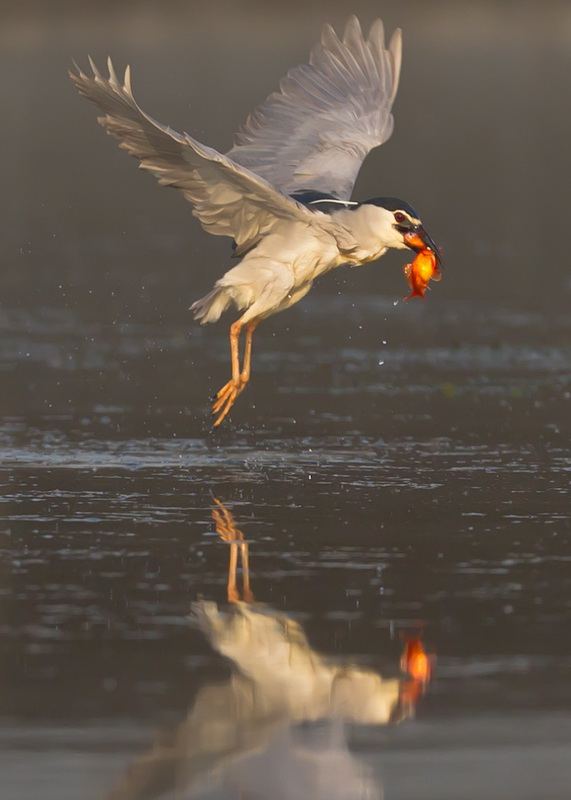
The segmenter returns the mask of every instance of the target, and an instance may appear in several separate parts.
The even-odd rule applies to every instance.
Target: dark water
[[[214,436],[206,433],[208,381],[222,380],[226,367],[223,340],[195,342],[175,328],[126,325],[112,335],[94,325],[87,332],[68,314],[4,315],[3,384],[12,403],[2,424],[3,578],[3,772],[12,797],[89,797],[152,797],[171,781],[186,786],[181,765],[168,777],[155,766],[133,771],[125,789],[123,774],[136,753],[151,751],[158,727],[168,739],[188,720],[206,686],[228,682],[229,665],[188,621],[190,603],[201,597],[225,606],[229,548],[215,531],[211,515],[215,497],[226,503],[249,544],[252,587],[256,600],[302,624],[312,648],[340,662],[348,657],[389,679],[399,675],[400,633],[422,630],[427,648],[438,655],[434,680],[413,719],[396,726],[352,726],[345,733],[351,748],[325,748],[348,773],[368,763],[389,797],[537,797],[548,785],[550,797],[566,797],[568,778],[571,581],[568,422],[571,399],[569,322],[538,317],[500,313],[459,312],[433,299],[422,308],[358,299],[308,302],[285,351],[261,332],[253,384],[240,399],[231,426]],[[218,765],[200,759],[195,791],[210,768],[219,780],[253,755],[247,751]],[[282,728],[259,732],[254,753],[266,745],[283,753]],[[343,343],[327,325],[334,312],[344,319]],[[192,758],[193,738],[174,749],[178,761]],[[467,341],[449,341],[459,327]]]
[[[151,185],[99,131],[89,110],[61,78],[71,59],[109,51],[138,63],[149,111],[215,145],[306,51],[324,19],[344,20],[345,6],[219,5],[197,16],[193,5],[149,3],[79,11],[62,2],[59,17],[8,5],[0,86],[11,113],[2,133],[7,159],[2,217],[3,305],[0,311],[0,502],[0,798],[10,800],[119,800],[167,797],[329,798],[408,800],[567,800],[571,778],[571,510],[571,326],[566,243],[556,234],[568,190],[563,169],[571,114],[561,99],[571,46],[568,4],[513,3],[388,3],[386,11],[361,1],[354,9],[367,21],[380,12],[410,38],[396,133],[384,160],[372,161],[360,184],[405,196],[425,208],[433,236],[447,245],[446,274],[425,303],[395,303],[406,291],[400,257],[332,278],[292,310],[262,325],[255,336],[253,379],[222,431],[210,433],[209,398],[230,376],[225,324],[202,330],[191,324],[187,308],[226,266],[227,245],[188,225],[188,209],[174,196]],[[421,635],[435,667],[425,695],[404,703],[407,680],[398,667],[405,635]],[[252,599],[232,609],[227,592],[228,565],[241,533],[248,545]],[[212,514],[219,501],[234,518],[225,537]],[[203,115],[195,128],[183,122],[190,102]],[[493,112],[486,139],[481,120]]]

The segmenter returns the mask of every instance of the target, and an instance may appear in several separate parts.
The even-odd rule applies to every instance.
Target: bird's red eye
[[[405,215],[401,212],[397,212],[393,215],[397,223],[403,223],[406,219]]]

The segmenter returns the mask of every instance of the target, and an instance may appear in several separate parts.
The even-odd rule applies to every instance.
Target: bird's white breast
[[[338,266],[345,261],[339,252],[335,238],[329,233],[315,226],[305,225],[298,221],[285,221],[273,227],[271,235],[262,240],[256,249],[256,257],[266,257],[269,261],[281,263],[288,266],[293,273],[295,286],[297,287],[312,281],[320,275]]]

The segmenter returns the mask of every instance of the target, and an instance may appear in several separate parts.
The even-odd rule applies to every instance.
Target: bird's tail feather
[[[205,296],[192,304],[190,308],[194,313],[194,319],[198,321],[202,324],[216,322],[231,303],[232,299],[226,287],[215,287]]]

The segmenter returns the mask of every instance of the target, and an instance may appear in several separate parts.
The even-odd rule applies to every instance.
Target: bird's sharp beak
[[[432,238],[421,225],[417,225],[412,229],[403,234],[404,241],[407,246],[416,252],[426,249],[430,250],[435,254],[438,264],[442,267],[442,258],[439,249]]]

